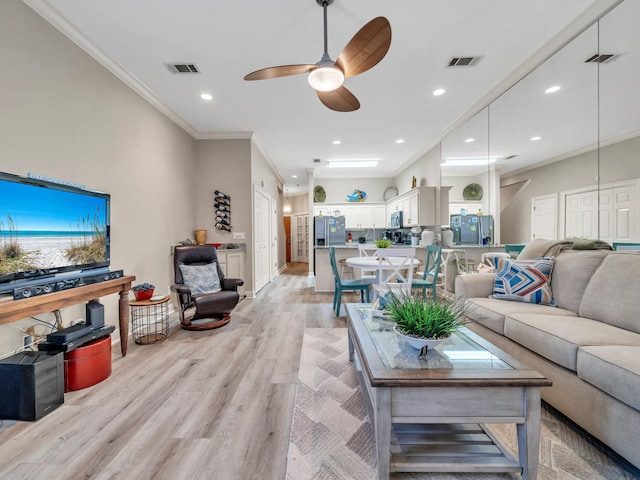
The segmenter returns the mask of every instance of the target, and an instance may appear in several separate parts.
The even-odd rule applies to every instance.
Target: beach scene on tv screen
[[[10,182],[2,182],[0,194],[0,275],[32,270],[51,269],[102,262],[106,261],[106,244],[107,204],[105,198],[65,191],[38,187]]]

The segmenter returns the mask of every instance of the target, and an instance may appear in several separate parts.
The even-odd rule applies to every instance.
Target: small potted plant
[[[399,292],[391,291],[385,295],[384,312],[395,323],[394,328],[397,334],[405,338],[412,347],[419,349],[432,348],[445,340],[454,332],[468,321],[463,320],[466,307],[452,299],[446,298],[436,300],[410,295],[403,291]]]
[[[153,284],[148,283],[144,282],[146,283],[139,284],[132,287],[136,300],[147,300],[151,298],[153,294],[155,287]]]
[[[387,248],[391,246],[391,242],[389,239],[383,238],[384,239],[375,240],[375,244],[377,248]]]

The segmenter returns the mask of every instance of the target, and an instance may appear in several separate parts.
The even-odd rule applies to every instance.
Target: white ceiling
[[[284,187],[290,193],[307,190],[307,171],[315,168],[314,177],[390,177],[435,145],[449,127],[509,83],[509,77],[527,61],[569,24],[571,29],[611,0],[404,0],[395,2],[378,0],[337,0],[328,9],[329,53],[334,60],[357,30],[376,16],[387,16],[392,28],[392,42],[388,54],[374,69],[346,80],[344,85],[360,99],[361,107],[357,112],[339,113],[322,106],[303,75],[252,82],[243,81],[244,74],[269,66],[318,62],[323,52],[323,11],[314,0],[227,1],[213,0],[24,0],[168,115],[196,138],[254,138],[285,181]],[[329,159],[379,158],[378,168],[364,170],[328,169],[325,165]],[[194,75],[174,75],[165,67],[166,63],[195,63],[202,73]],[[450,57],[483,56],[478,65],[466,68],[447,68]],[[215,97],[210,103],[199,98],[204,91]],[[445,94],[436,98],[431,92],[437,88],[447,89]],[[320,167],[313,163],[314,157],[322,160]]]

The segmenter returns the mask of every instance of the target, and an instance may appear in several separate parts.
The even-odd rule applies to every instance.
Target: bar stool
[[[352,267],[351,267],[346,263],[346,259],[342,259],[338,261],[338,262],[340,266],[340,276],[341,278],[345,278],[345,274],[347,274],[351,276],[351,278],[355,278],[354,272]]]

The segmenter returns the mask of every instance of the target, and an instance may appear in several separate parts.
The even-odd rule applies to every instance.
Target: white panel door
[[[585,192],[581,197],[582,211],[582,231],[580,237],[591,239],[597,239],[599,234],[598,233],[599,224],[598,220],[599,212],[598,191]]]
[[[254,295],[269,282],[270,274],[270,203],[268,197],[258,189],[254,188],[254,255]]]
[[[626,242],[635,242],[640,240],[640,228],[638,224],[640,219],[638,199],[638,189],[636,185],[626,185],[614,188],[613,193],[613,215],[615,223],[614,237],[611,241]]]
[[[557,238],[557,195],[544,196],[532,198],[532,224],[531,228],[532,238],[540,238],[554,240]]]

